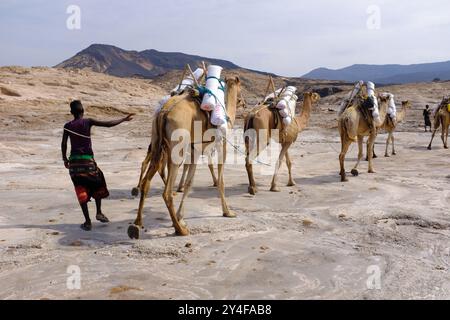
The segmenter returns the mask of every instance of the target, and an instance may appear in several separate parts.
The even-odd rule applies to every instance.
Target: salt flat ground
[[[291,151],[296,187],[286,187],[287,171],[285,165],[280,173],[281,193],[269,192],[270,174],[256,174],[259,192],[255,197],[247,194],[247,179],[243,163],[227,165],[225,173],[226,193],[229,206],[239,216],[233,220],[221,217],[220,202],[206,166],[199,166],[191,194],[186,205],[186,221],[192,231],[189,237],[176,237],[161,195],[162,181],[156,176],[144,212],[144,229],[140,240],[130,240],[125,231],[135,217],[138,201],[129,193],[137,181],[140,162],[145,155],[150,129],[148,113],[142,106],[114,106],[120,109],[87,108],[88,115],[117,115],[121,109],[139,112],[135,120],[113,129],[96,128],[92,137],[97,161],[105,174],[111,195],[104,203],[104,213],[112,220],[108,225],[95,222],[92,232],[84,232],[79,228],[82,218],[68,173],[61,162],[59,148],[62,124],[70,119],[63,101],[47,102],[29,107],[30,101],[39,101],[24,87],[2,80],[23,94],[20,98],[4,97],[0,103],[4,126],[0,132],[1,153],[0,158],[0,299],[213,299],[374,299],[387,298],[450,299],[450,218],[449,205],[450,159],[437,138],[433,151],[426,150],[430,135],[416,128],[396,134],[397,156],[383,158],[385,134],[379,136],[376,147],[379,158],[374,161],[376,174],[367,174],[367,162],[362,163],[359,177],[349,177],[349,183],[339,181],[338,151],[340,146],[336,129],[328,129],[313,125],[303,132]],[[72,290],[67,285],[68,269],[71,265],[80,269],[81,288]],[[357,149],[355,144],[348,153],[347,172],[354,165]],[[158,88],[145,87],[151,96],[159,94]],[[104,93],[99,99],[115,99],[113,95]],[[263,171],[262,165],[256,165],[256,173]],[[136,80],[128,88],[135,88]],[[96,96],[90,96],[94,105]],[[91,215],[95,205],[90,204]]]

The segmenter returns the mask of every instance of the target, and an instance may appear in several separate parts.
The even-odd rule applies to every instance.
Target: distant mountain
[[[211,64],[217,64],[227,69],[239,69],[240,67],[231,62],[225,60],[215,59],[181,53],[171,52],[160,52],[156,50],[132,51],[128,51],[114,46],[101,44],[93,44],[69,59],[55,66],[61,68],[88,68],[93,71],[121,77],[132,77],[134,76],[146,78],[153,78],[174,70],[181,70],[188,62],[193,68],[203,61]]]
[[[335,70],[324,68],[318,68],[304,75],[303,78],[311,79],[338,80],[349,81],[354,82],[360,80],[369,80],[379,84],[398,84],[420,82],[429,82],[436,79],[445,80],[450,80],[450,61],[443,62],[407,65],[371,65],[357,64],[341,69]]]

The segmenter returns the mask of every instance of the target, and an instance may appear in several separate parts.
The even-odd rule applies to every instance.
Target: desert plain
[[[175,236],[162,196],[162,181],[156,176],[144,210],[144,227],[140,240],[129,240],[126,229],[135,219],[138,201],[130,192],[137,182],[141,162],[145,156],[151,133],[151,121],[158,101],[176,81],[172,78],[153,80],[114,77],[85,70],[66,70],[51,68],[1,67],[0,76],[0,299],[383,299],[450,299],[450,158],[437,135],[432,151],[426,150],[430,137],[422,128],[422,110],[427,103],[434,108],[450,89],[450,82],[424,83],[383,87],[379,90],[393,92],[397,102],[408,99],[412,104],[405,121],[395,132],[397,156],[383,157],[386,133],[380,132],[375,146],[378,157],[374,162],[375,174],[368,174],[366,161],[361,165],[359,177],[350,177],[347,183],[340,182],[338,156],[340,146],[336,117],[338,104],[351,86],[340,84],[344,91],[323,97],[312,113],[310,123],[291,149],[295,186],[287,188],[287,170],[283,165],[279,177],[281,193],[269,192],[271,177],[261,165],[254,165],[259,192],[254,196],[247,194],[247,178],[242,156],[238,154],[240,161],[225,166],[225,182],[228,204],[238,217],[233,219],[222,218],[217,190],[213,188],[207,165],[199,166],[192,191],[186,205],[186,221],[192,233],[186,237]],[[81,99],[86,108],[86,116],[101,119],[112,119],[130,112],[137,113],[134,120],[111,129],[95,128],[92,136],[96,160],[106,177],[111,196],[103,204],[104,213],[112,220],[108,225],[95,222],[91,232],[82,231],[79,226],[83,220],[68,173],[61,160],[60,146],[63,124],[71,119],[68,104],[71,99]],[[248,108],[240,111],[236,127],[242,128],[242,117],[262,96],[267,77],[243,72],[241,77]],[[348,172],[356,161],[357,147],[354,143],[348,154],[346,166]],[[306,79],[301,90],[331,85]],[[73,269],[79,271],[79,286],[68,286]],[[91,217],[96,206],[90,204]]]

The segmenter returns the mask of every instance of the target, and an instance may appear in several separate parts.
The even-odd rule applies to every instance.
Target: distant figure
[[[94,154],[92,149],[92,145],[90,133],[92,126],[111,127],[115,126],[123,122],[132,120],[133,113],[121,119],[109,121],[99,121],[92,119],[83,119],[84,111],[82,104],[78,99],[70,103],[70,111],[75,119],[65,124],[61,145],[62,157],[65,166],[69,171],[71,179],[74,185],[77,197],[85,218],[85,222],[80,226],[84,231],[91,231],[92,227],[87,204],[91,198],[95,199],[97,211],[96,215],[96,219],[103,223],[109,222],[108,218],[102,213],[101,206],[101,199],[108,197],[109,193],[103,173],[98,167],[94,159]],[[67,157],[67,141],[70,136],[71,150],[69,160]]]
[[[425,132],[427,132],[427,127],[430,127],[430,133],[431,131],[431,122],[430,118],[431,110],[429,109],[429,105],[426,105],[426,107],[423,111],[423,115],[425,124]]]

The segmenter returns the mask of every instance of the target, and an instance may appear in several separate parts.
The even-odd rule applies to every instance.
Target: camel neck
[[[397,113],[397,122],[401,122],[405,118],[406,114],[406,105],[402,104],[401,110],[398,112]]]
[[[227,107],[227,114],[229,118],[230,122],[230,126],[233,127],[236,116],[237,98],[237,86],[235,85],[229,85],[227,89],[226,95]]]
[[[305,128],[308,124],[310,118],[312,105],[312,102],[310,94],[305,94],[304,96],[303,103],[303,107],[301,112],[296,118],[299,128],[301,129]]]

